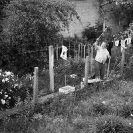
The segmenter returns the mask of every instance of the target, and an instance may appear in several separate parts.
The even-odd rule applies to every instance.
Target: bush
[[[2,72],[1,70],[1,77],[0,75],[1,80],[0,85],[1,86],[0,91],[0,110],[6,109],[14,107],[18,104],[20,104],[20,102],[24,102],[29,101],[32,99],[33,88],[32,79],[33,79],[32,76],[28,76],[28,75],[23,77],[20,79],[12,73],[10,72]]]
[[[119,117],[114,115],[105,115],[103,116],[102,116],[97,119],[96,120],[96,126],[97,130],[96,133],[132,133],[133,131],[133,129],[132,124],[133,124],[130,120],[122,118],[123,117]]]

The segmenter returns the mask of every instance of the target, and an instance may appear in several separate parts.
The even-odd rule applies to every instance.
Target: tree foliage
[[[103,25],[102,24],[99,20],[95,25],[96,26],[90,26],[90,24],[83,30],[82,35],[83,38],[87,38],[87,41],[91,41],[89,42],[93,41],[97,40],[96,39],[102,32]]]
[[[110,13],[112,18],[114,19],[114,21],[120,25],[120,22],[124,20],[127,24],[127,25],[132,22],[133,18],[133,1],[129,0],[98,0],[98,1],[100,4],[100,9],[104,9],[102,10],[106,13]]]
[[[57,40],[56,38],[59,31],[60,31],[64,28],[68,28],[69,26],[69,20],[72,20],[72,16],[77,16],[77,12],[74,9],[69,3],[62,1],[52,2],[54,1],[36,0],[14,0],[9,4],[7,8],[8,22],[8,32],[12,38],[11,38],[13,45],[17,44],[21,45],[20,44],[24,45],[31,44],[37,45],[39,44],[43,45],[43,47],[46,45],[50,45]]]
[[[71,3],[64,1],[57,1],[35,0],[12,0],[5,9],[5,12],[7,16],[5,22],[6,20],[6,28],[3,32],[2,41],[2,45],[1,47],[5,50],[4,54],[1,58],[2,62],[2,66],[8,66],[7,68],[9,69],[16,68],[17,71],[20,71],[29,68],[36,66],[42,65],[44,59],[42,55],[42,52],[33,52],[33,53],[30,51],[36,51],[45,50],[47,46],[52,45],[59,43],[60,36],[60,32],[69,28],[69,22],[73,20],[73,17],[78,17],[78,15]],[[6,56],[6,58],[3,57]]]

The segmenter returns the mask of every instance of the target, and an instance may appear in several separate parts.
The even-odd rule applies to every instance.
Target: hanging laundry
[[[122,50],[127,48],[125,45],[125,41],[127,40],[121,40],[121,53],[122,51]]]
[[[115,42],[115,46],[118,46],[119,44],[119,40],[116,40]]]
[[[68,50],[66,46],[62,46],[62,51],[60,57],[64,59],[65,60],[67,60],[67,50]]]
[[[130,45],[131,43],[131,39],[133,38],[129,37],[127,39],[127,45]]]

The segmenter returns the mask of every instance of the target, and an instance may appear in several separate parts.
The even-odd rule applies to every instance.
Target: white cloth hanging
[[[127,48],[125,45],[126,38],[125,40],[121,40],[121,53],[122,51],[122,50]]]
[[[68,50],[66,46],[62,46],[62,51],[60,57],[64,59],[65,60],[67,60],[67,50]]]
[[[115,42],[115,46],[118,46],[119,44],[119,40],[116,40]]]
[[[130,45],[131,43],[131,37],[128,37],[127,40],[127,45]]]

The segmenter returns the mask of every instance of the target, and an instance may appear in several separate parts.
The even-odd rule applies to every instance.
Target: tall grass
[[[24,112],[23,111],[21,115],[17,115],[12,117],[8,117],[1,121],[0,132],[3,133],[44,133],[42,132],[49,133],[86,133],[110,133],[108,132],[117,133],[133,133],[132,123],[133,125],[133,108],[132,103],[133,99],[132,86],[127,83],[119,82],[114,82],[114,86],[112,82],[112,87],[106,87],[106,89],[102,88],[97,92],[92,90],[96,88],[86,88],[82,91],[77,93],[70,94],[65,96],[60,96],[55,99],[51,99],[48,103],[37,105],[34,110],[28,110]],[[93,91],[93,93],[90,92]]]

